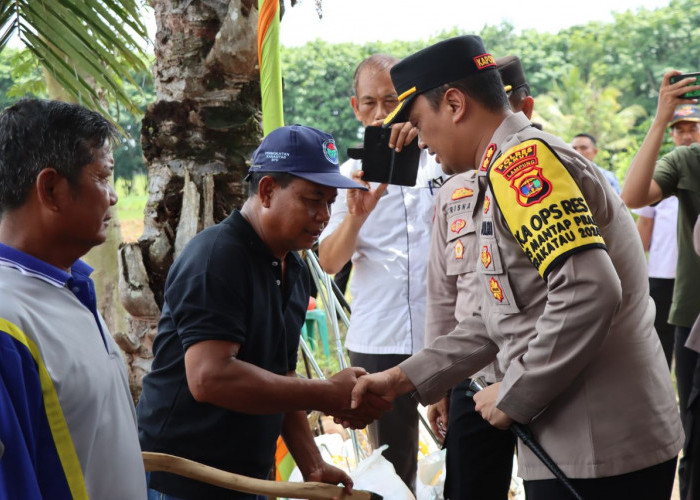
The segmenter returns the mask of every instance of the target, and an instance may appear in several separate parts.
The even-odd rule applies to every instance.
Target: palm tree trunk
[[[150,368],[151,347],[163,301],[163,288],[169,267],[190,238],[203,228],[222,220],[245,200],[243,178],[247,169],[246,162],[261,138],[259,84],[257,76],[257,0],[151,0],[156,19],[155,62],[154,66],[156,102],[149,106],[142,123],[142,145],[149,175],[149,198],[145,212],[144,232],[137,243],[123,245],[120,255],[120,287],[122,302],[132,317],[132,334],[119,342],[129,357],[132,390],[136,400],[140,392],[141,379]]]

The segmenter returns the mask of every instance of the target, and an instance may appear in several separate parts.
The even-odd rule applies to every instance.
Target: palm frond
[[[99,99],[103,95],[110,102],[136,115],[140,115],[140,110],[123,89],[124,78],[139,87],[129,74],[147,70],[147,56],[144,49],[148,44],[146,28],[141,18],[138,0],[26,0],[0,0],[0,51],[6,46],[12,35],[16,35],[37,58],[49,74],[54,76],[68,94],[85,106],[105,114],[104,103]]]

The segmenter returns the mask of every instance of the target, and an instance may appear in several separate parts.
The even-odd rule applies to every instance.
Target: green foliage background
[[[126,111],[115,102],[109,104],[110,115],[122,128],[125,134],[118,145],[114,148],[115,168],[115,177],[128,180],[127,187],[132,183],[131,179],[134,175],[146,173],[140,141],[141,119],[147,105],[156,100],[151,71],[142,71],[129,75],[136,85],[126,80],[122,88],[141,113],[138,117]],[[6,48],[0,52],[0,110],[24,97],[48,98],[43,70],[36,58],[26,49]]]
[[[521,58],[535,99],[535,121],[542,123],[546,130],[569,141],[576,133],[587,132],[597,137],[600,151],[596,160],[600,165],[611,169],[622,179],[629,163],[644,137],[655,112],[658,86],[665,71],[672,68],[687,72],[700,70],[700,3],[696,0],[671,0],[668,6],[653,10],[642,9],[616,14],[612,23],[594,22],[568,28],[555,34],[541,33],[535,30],[516,32],[511,24],[486,25],[479,33],[489,51],[497,57],[515,53]],[[309,124],[325,130],[335,135],[343,160],[347,149],[360,140],[360,129],[349,104],[354,69],[360,61],[371,54],[381,52],[403,57],[429,44],[444,38],[467,33],[456,28],[424,41],[358,44],[331,44],[318,40],[293,48],[282,48],[285,123]],[[669,140],[664,149],[671,148]]]
[[[642,9],[616,14],[612,23],[594,22],[568,28],[555,34],[542,33],[532,29],[516,32],[511,24],[485,25],[479,32],[488,50],[497,57],[512,54],[520,55],[536,102],[534,120],[543,124],[546,130],[569,141],[577,132],[587,132],[597,136],[600,150],[597,163],[611,169],[622,179],[629,163],[644,137],[655,111],[658,85],[665,71],[672,68],[687,72],[700,70],[700,3],[696,0],[670,0],[669,6],[652,10]],[[361,60],[374,53],[388,53],[401,58],[440,39],[466,33],[457,27],[426,40],[412,41],[332,44],[319,40],[294,48],[282,48],[285,122],[308,124],[331,132],[337,139],[342,160],[346,159],[346,149],[361,141],[361,128],[354,116],[349,103],[354,69]],[[47,97],[41,68],[30,51],[7,48],[0,53],[0,108],[24,96]],[[115,150],[116,177],[127,180],[126,190],[134,174],[145,173],[140,143],[141,116],[135,116],[112,106],[109,110],[128,135]],[[141,111],[155,99],[152,78],[149,71],[131,75],[138,88],[125,79],[124,91],[134,100]],[[672,147],[668,140],[662,152]]]

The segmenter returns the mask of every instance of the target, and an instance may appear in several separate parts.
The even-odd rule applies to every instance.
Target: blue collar
[[[79,259],[74,262],[69,273],[35,257],[7,245],[0,243],[0,266],[13,267],[25,275],[35,277],[51,284],[59,288],[68,288],[85,307],[93,314],[106,349],[109,353],[109,346],[99,318],[96,302],[96,296],[93,282],[89,277],[93,270],[93,268]]]
[[[71,267],[71,274],[37,258],[19,250],[1,243],[0,244],[0,265],[5,265],[14,267],[24,274],[31,275],[48,282],[58,287],[64,287],[71,277],[88,278],[92,272],[93,268],[81,260],[76,260]]]

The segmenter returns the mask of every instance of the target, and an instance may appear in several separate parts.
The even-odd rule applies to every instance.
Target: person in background
[[[372,183],[369,191],[340,193],[332,208],[331,218],[320,239],[319,252],[321,267],[330,274],[338,272],[351,258],[354,273],[350,285],[353,301],[349,327],[345,344],[352,364],[374,372],[395,366],[422,348],[424,340],[426,289],[426,274],[432,217],[436,190],[430,188],[443,176],[440,166],[424,152],[420,159],[417,182],[413,187]],[[389,444],[384,455],[393,465],[397,473],[411,490],[415,490],[418,446],[418,418],[416,402],[408,395],[394,401],[394,408],[369,427],[369,435],[373,447]],[[399,102],[388,72],[398,59],[387,55],[375,54],[359,63],[353,78],[353,95],[350,102],[356,117],[364,126],[379,125]],[[362,182],[361,161],[350,159],[341,166],[342,174]],[[408,127],[400,125],[394,131],[404,132],[409,140],[403,139],[400,134],[393,136],[389,146],[399,149],[415,137]]]
[[[655,328],[662,345],[669,369],[672,365],[674,345],[675,327],[667,321],[671,305],[675,280],[677,256],[678,252],[676,239],[678,206],[678,198],[672,196],[655,205],[631,210],[638,215],[637,228],[644,248],[648,253],[648,271],[650,294],[656,305]]]
[[[688,348],[700,353],[700,317],[696,319],[696,320],[692,328],[685,346]],[[696,253],[700,256],[700,215],[695,224],[693,234],[693,245]],[[700,453],[700,448],[692,451],[693,454]]]
[[[23,500],[89,498],[103,500],[146,499],[145,473],[137,435],[136,418],[123,357],[98,311],[91,267],[79,259],[92,248],[103,243],[117,197],[111,183],[114,166],[111,143],[117,136],[116,128],[101,115],[72,103],[25,98],[0,113],[0,306],[0,439],[6,449],[0,459],[0,498]]]
[[[678,197],[671,196],[662,200],[658,204],[633,210],[638,216],[637,227],[648,255],[650,294],[654,300],[657,308],[655,327],[660,337],[670,369],[673,355],[675,326],[668,321],[672,301],[678,252],[677,239]],[[684,104],[677,107],[669,124],[669,134],[676,147],[685,146],[700,142],[700,108],[696,105]]]
[[[616,193],[620,195],[620,185],[614,173],[596,164],[594,160],[598,152],[596,137],[586,133],[580,133],[573,137],[571,147],[594,164],[598,168],[608,181]]]
[[[700,500],[700,458],[695,451],[700,447],[700,424],[700,366],[697,353],[685,347],[691,328],[700,313],[700,295],[697,290],[700,279],[700,257],[694,252],[692,235],[693,227],[700,211],[700,143],[694,142],[687,146],[679,146],[659,159],[658,155],[669,123],[673,120],[679,106],[698,104],[695,99],[686,99],[681,96],[688,91],[700,88],[694,78],[686,78],[674,83],[670,82],[671,77],[681,73],[677,71],[670,71],[664,75],[660,87],[656,114],[647,135],[629,167],[621,195],[625,203],[632,209],[654,204],[675,194],[679,203],[677,232],[678,256],[673,296],[668,322],[675,325],[675,370],[680,408],[686,437],[683,454],[679,463],[679,481],[682,500]],[[686,120],[685,124],[673,131],[678,137],[697,137],[700,132],[700,122]]]

